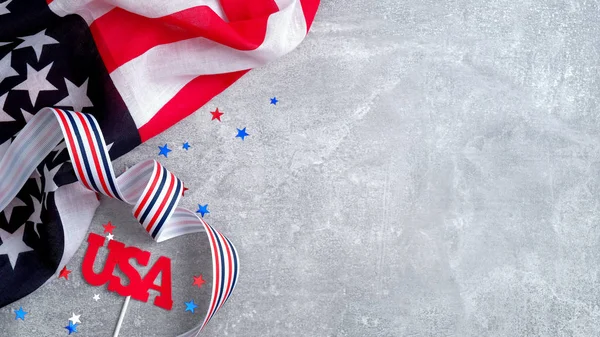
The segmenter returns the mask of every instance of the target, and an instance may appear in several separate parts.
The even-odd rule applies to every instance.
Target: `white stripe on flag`
[[[208,6],[220,17],[226,20],[222,7],[219,0],[171,0],[167,1],[157,0],[106,0],[102,1],[64,0],[55,0],[48,6],[53,12],[62,17],[75,13],[81,16],[89,26],[95,20],[108,12],[114,8],[118,7],[133,13],[150,18],[156,18],[168,15],[182,11],[186,9],[198,6]]]
[[[171,0],[167,1],[161,0],[146,0],[142,1],[138,0],[106,0],[113,5],[122,8],[130,12],[151,18],[156,18],[172,14],[190,8],[201,6],[205,6],[210,7],[220,18],[225,18],[224,12],[219,0]]]
[[[86,22],[89,25],[96,19],[113,9],[115,6],[102,1],[78,0],[54,0],[49,5],[50,10],[59,16],[63,17],[67,15],[76,13],[82,17]]]

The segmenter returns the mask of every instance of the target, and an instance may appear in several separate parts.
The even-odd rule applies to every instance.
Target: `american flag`
[[[26,158],[11,154],[10,149],[17,136],[24,138],[25,126],[42,108],[53,107],[83,112],[82,116],[92,116],[104,138],[99,147],[107,151],[107,162],[122,155],[194,112],[253,68],[263,65],[291,51],[305,38],[319,4],[319,0],[116,0],[94,1],[52,0],[6,0],[0,3],[0,172],[6,172],[2,179],[12,182],[8,177]],[[37,166],[12,195],[0,187],[0,200],[10,198],[0,217],[0,308],[34,291],[50,279],[68,261],[82,241],[98,203],[94,193],[83,186],[70,152],[75,151],[67,142],[62,142],[37,162]],[[229,296],[237,278],[230,266],[237,266],[237,255],[228,239],[201,221],[212,243],[213,257],[220,261],[213,269],[217,283],[226,285],[215,290],[204,325]],[[150,234],[159,238],[161,218],[147,225]],[[164,238],[180,235],[176,225],[162,232]],[[173,218],[184,226],[191,218],[173,213]]]

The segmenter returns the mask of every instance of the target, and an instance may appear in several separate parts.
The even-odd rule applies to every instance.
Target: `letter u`
[[[85,280],[92,286],[100,286],[109,281],[113,273],[115,267],[119,259],[119,254],[124,245],[125,244],[112,240],[108,243],[109,254],[101,272],[99,273],[94,272],[94,264],[100,247],[104,246],[105,239],[104,237],[91,232],[87,240],[89,244],[82,265],[82,273]]]

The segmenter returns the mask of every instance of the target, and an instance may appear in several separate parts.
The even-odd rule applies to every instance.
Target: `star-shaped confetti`
[[[167,144],[166,143],[163,147],[159,146],[157,147],[160,149],[159,156],[162,155],[166,158],[168,158],[168,153],[172,151],[173,150],[169,149]]]
[[[112,233],[108,233],[110,234],[106,234],[108,235],[106,236],[109,241],[114,239],[114,235]]]
[[[192,299],[190,302],[184,302],[186,306],[185,312],[186,311],[192,311],[190,312],[194,313],[194,310],[198,307],[194,302]]]
[[[205,280],[204,280],[202,275],[198,275],[200,276],[193,276],[194,280],[193,286],[198,286],[198,288],[200,288],[205,284]]]
[[[65,265],[62,270],[61,270],[58,278],[66,278],[64,279],[68,280],[68,277],[71,272],[71,270],[68,270]]]
[[[236,136],[237,137],[241,138],[243,141],[246,136],[250,136],[249,135],[246,131],[246,127],[242,128],[244,129],[237,129],[238,132]]]
[[[270,104],[275,105],[279,102],[276,97],[274,97],[269,100],[271,101]]]
[[[93,299],[97,302],[99,299],[100,301],[100,295],[98,294],[94,294]]]
[[[223,115],[222,111],[221,113],[217,107],[215,111],[211,111],[212,117],[211,121],[216,119],[217,120],[221,122],[221,116]]]
[[[186,187],[185,184],[184,184],[182,192],[182,196],[185,196],[185,192],[189,190],[190,189]]]
[[[196,213],[200,213],[203,218],[205,214],[209,214],[211,212],[208,209],[208,204],[202,205],[198,204],[198,211],[197,209]]]
[[[71,335],[73,333],[78,333],[77,328],[77,326],[80,324],[74,324],[70,321],[69,320],[69,325],[64,328],[67,329],[69,333],[67,334]]]
[[[76,324],[81,323],[80,318],[81,315],[77,315],[74,313],[73,313],[71,318],[69,318],[69,322],[70,321],[74,324]]]
[[[190,147],[189,142],[185,142],[184,144],[183,142],[182,148],[186,150],[187,151],[191,146]]]
[[[29,313],[27,312],[25,312],[21,306],[18,310],[14,310],[15,316],[15,320],[16,320],[20,319],[24,321],[25,319],[25,315]]]
[[[113,234],[113,230],[117,227],[113,225],[112,224],[109,220],[109,222],[101,226],[105,227],[104,228],[104,233],[108,233]]]

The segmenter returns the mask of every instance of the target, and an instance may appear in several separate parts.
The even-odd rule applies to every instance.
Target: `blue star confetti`
[[[250,136],[249,135],[246,131],[246,127],[242,128],[244,129],[238,129],[240,128],[237,129],[238,133],[236,136],[236,137],[240,137],[243,141],[246,136]]]
[[[159,146],[157,147],[160,149],[159,156],[162,155],[166,158],[168,158],[168,153],[172,151],[173,150],[169,149],[167,144],[166,143],[163,147]]]
[[[195,301],[191,300],[190,302],[184,302],[186,306],[185,312],[190,311],[193,313],[194,313],[195,308],[199,307],[193,302]]]
[[[73,333],[78,333],[77,328],[79,324],[74,324],[70,321],[69,320],[69,325],[64,328],[67,329],[69,333],[67,334],[71,335]]]
[[[16,320],[20,319],[24,321],[25,319],[25,315],[29,312],[25,312],[20,306],[19,310],[14,310],[15,314],[15,320]]]
[[[186,150],[186,151],[191,147],[188,142],[187,142],[183,143],[183,144],[182,148]]]
[[[203,218],[205,214],[209,214],[211,212],[208,209],[208,204],[202,205],[198,204],[198,211],[197,209],[196,213],[201,213],[201,215]]]
[[[270,99],[271,103],[269,103],[275,105],[279,102],[276,97],[274,97]]]

